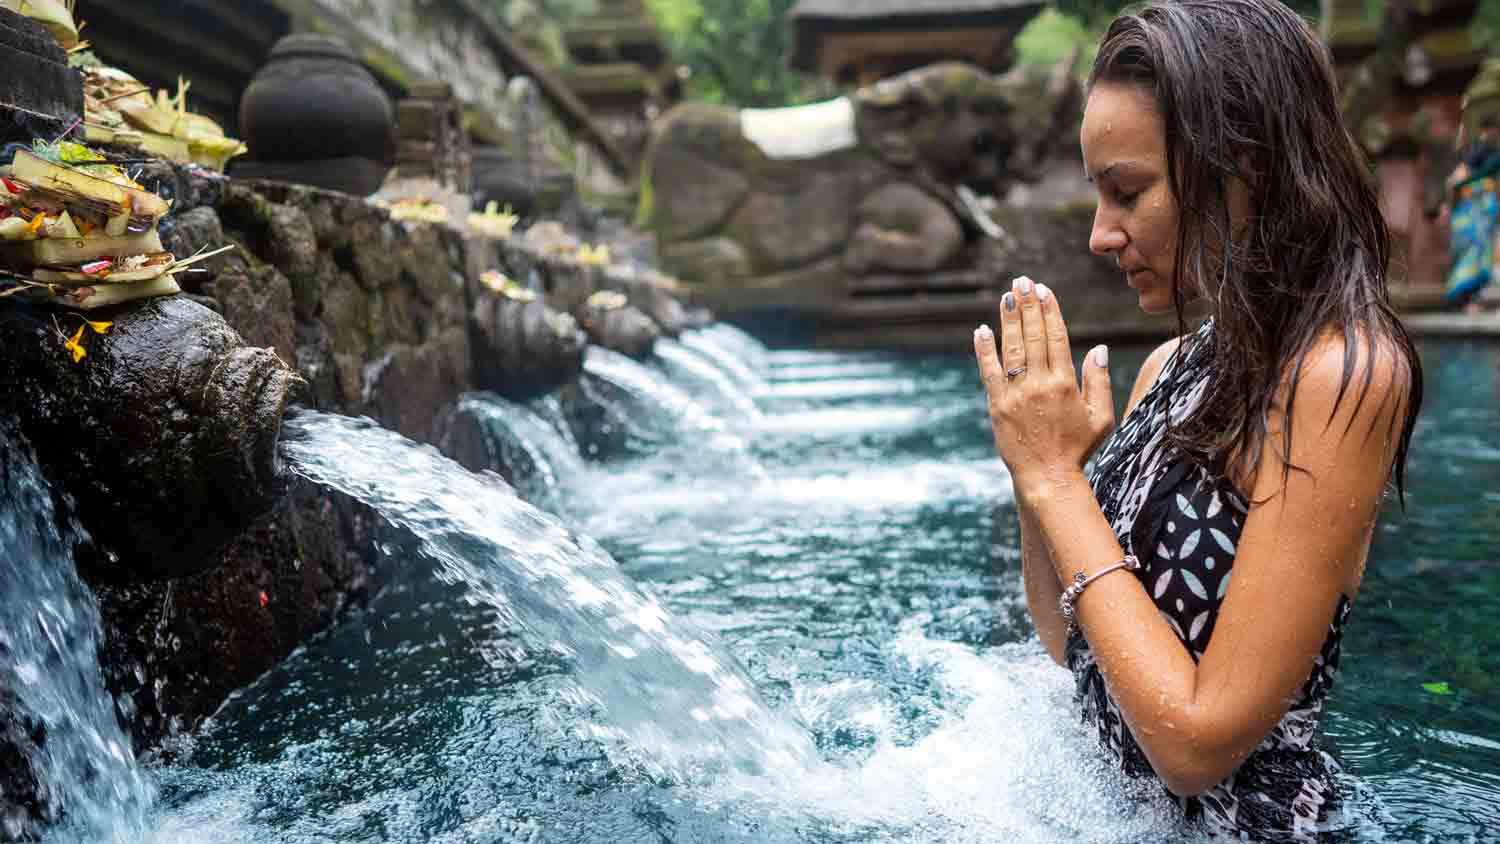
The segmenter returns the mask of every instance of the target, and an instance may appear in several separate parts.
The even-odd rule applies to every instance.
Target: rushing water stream
[[[40,785],[37,795],[45,818],[62,821],[58,834],[87,841],[131,842],[142,839],[153,786],[131,756],[129,741],[118,725],[113,701],[105,690],[99,668],[100,620],[95,600],[74,572],[70,551],[76,532],[56,520],[48,489],[33,461],[0,421],[0,718],[0,735],[40,737],[40,746],[30,749],[28,759]],[[0,816],[0,839],[20,832],[23,819]]]
[[[730,327],[688,335],[649,365],[593,351],[575,401],[593,405],[592,416],[551,399],[525,406],[478,394],[464,408],[484,424],[494,454],[530,465],[519,482],[528,504],[493,474],[471,474],[430,450],[364,422],[304,412],[289,423],[283,452],[290,470],[366,501],[396,527],[384,545],[390,583],[367,608],[318,638],[224,706],[184,760],[149,772],[160,793],[148,822],[149,841],[264,842],[1161,842],[1197,840],[1153,787],[1116,776],[1077,719],[1070,678],[1037,645],[1025,617],[1010,483],[993,453],[973,365],[966,356],[909,358],[873,353],[767,351]],[[1413,452],[1407,513],[1393,502],[1377,537],[1365,586],[1354,612],[1325,730],[1348,770],[1349,809],[1339,841],[1481,842],[1500,837],[1500,626],[1500,345],[1445,343],[1423,346],[1430,394]],[[630,448],[600,449],[600,430],[579,422],[626,429]],[[1115,373],[1135,373],[1145,349],[1114,349]],[[136,802],[94,798],[110,818],[130,818]]]

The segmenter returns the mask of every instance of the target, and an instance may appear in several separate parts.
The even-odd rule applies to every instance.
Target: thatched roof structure
[[[794,50],[790,62],[794,68],[838,78],[851,61],[863,65],[863,57],[904,48],[910,54],[930,61],[948,58],[969,60],[992,69],[1009,62],[1009,42],[1023,25],[1046,5],[1040,0],[800,0],[787,15],[794,26]]]

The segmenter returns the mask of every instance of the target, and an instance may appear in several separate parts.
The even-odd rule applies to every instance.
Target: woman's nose
[[[1096,211],[1089,241],[1089,248],[1094,254],[1105,255],[1118,252],[1126,246],[1128,240],[1115,215],[1109,212],[1102,203]]]

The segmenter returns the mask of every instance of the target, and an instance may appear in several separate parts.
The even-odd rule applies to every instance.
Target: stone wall
[[[666,324],[683,313],[658,279],[628,270],[590,266],[570,256],[567,243],[473,238],[447,226],[394,221],[385,210],[348,195],[279,183],[238,181],[158,163],[140,176],[142,183],[177,202],[162,228],[166,246],[181,256],[226,242],[242,248],[206,262],[205,273],[181,276],[186,295],[221,313],[250,345],[272,348],[305,379],[298,400],[308,407],[371,418],[415,440],[441,445],[458,396],[475,388],[514,394],[551,389],[575,376],[584,340],[578,323],[537,303],[515,304],[544,314],[539,335],[505,340],[523,362],[532,361],[526,384],[508,382],[512,372],[487,357],[501,344],[494,334],[527,324],[522,320],[483,322],[479,316],[513,305],[477,283],[485,269],[538,280],[549,303],[586,317],[592,292],[618,290]],[[106,633],[105,677],[143,750],[194,728],[234,690],[254,680],[351,605],[361,603],[382,578],[373,540],[382,528],[372,513],[355,502],[291,479],[287,495],[196,575],[153,582],[121,582],[109,573],[125,570],[107,549],[84,548],[79,554],[80,572],[99,595]],[[577,332],[571,351],[574,366],[534,367],[546,341]]]
[[[444,227],[395,223],[384,211],[347,195],[281,184],[235,182],[164,165],[152,165],[141,180],[176,201],[175,212],[163,229],[167,247],[182,256],[224,242],[243,247],[207,263],[205,273],[182,276],[186,294],[220,312],[249,344],[273,349],[306,380],[299,399],[310,407],[368,417],[418,440],[435,442],[437,420],[459,394],[474,387],[465,318],[485,246]],[[201,573],[169,581],[115,583],[80,558],[81,571],[98,593],[106,627],[105,671],[142,748],[195,726],[231,692],[272,667],[312,633],[327,626],[345,605],[364,600],[378,573],[370,542],[378,526],[372,515],[353,502],[292,481],[287,494]]]

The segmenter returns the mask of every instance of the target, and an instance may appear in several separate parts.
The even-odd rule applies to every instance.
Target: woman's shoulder
[[[1347,331],[1340,327],[1328,327],[1318,334],[1301,357],[1292,361],[1283,373],[1282,386],[1287,393],[1295,392],[1296,400],[1309,399],[1308,404],[1323,408],[1330,414],[1364,415],[1359,407],[1342,409],[1344,399],[1352,397],[1357,406],[1370,397],[1377,399],[1377,405],[1387,398],[1395,398],[1399,403],[1410,388],[1414,375],[1401,343],[1396,337],[1377,333],[1363,327]]]

